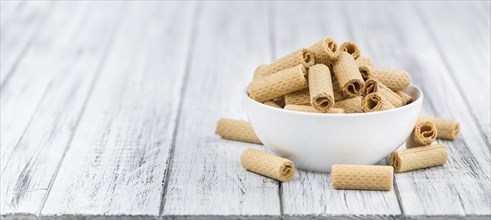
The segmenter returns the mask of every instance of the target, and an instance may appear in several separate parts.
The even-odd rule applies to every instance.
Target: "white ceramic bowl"
[[[329,172],[333,164],[375,164],[403,144],[409,135],[417,120],[423,102],[423,94],[417,87],[411,86],[404,91],[414,98],[414,102],[403,107],[379,112],[346,114],[327,114],[300,112],[280,109],[268,106],[253,100],[246,93],[243,102],[243,107],[255,132],[264,145],[270,148],[278,155],[292,160],[297,168],[314,171]]]

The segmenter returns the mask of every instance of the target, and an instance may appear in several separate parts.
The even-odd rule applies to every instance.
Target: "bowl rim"
[[[271,109],[271,110],[286,113],[293,114],[306,115],[318,117],[346,117],[365,116],[383,114],[393,112],[402,111],[415,105],[422,102],[424,98],[424,94],[420,88],[414,85],[410,84],[405,90],[409,88],[415,89],[418,95],[417,99],[409,104],[397,108],[381,111],[371,112],[355,113],[333,114],[306,112],[296,111],[279,108],[274,107],[266,105],[251,98],[247,93],[247,88],[245,91],[245,100],[254,103],[254,105],[259,105]]]

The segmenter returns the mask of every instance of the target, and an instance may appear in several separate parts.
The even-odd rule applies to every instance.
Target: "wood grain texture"
[[[36,110],[54,76],[70,69],[78,52],[72,49],[73,42],[72,41],[77,34],[78,29],[82,24],[86,12],[84,3],[68,4],[56,4],[46,23],[46,26],[33,41],[28,52],[18,64],[16,71],[21,74],[14,74],[6,85],[2,86],[0,95],[1,99],[0,113],[2,118],[1,125],[1,131],[2,137],[0,141],[2,149],[0,153],[1,165],[1,170],[3,171],[13,151],[31,120],[33,114]]]
[[[488,146],[490,142],[491,122],[490,108],[491,104],[491,61],[491,43],[489,39],[491,39],[491,13],[481,14],[480,8],[486,8],[485,2],[477,2],[476,5],[466,2],[451,2],[453,3],[442,5],[438,5],[434,3],[420,4],[415,5],[415,10],[420,16],[421,23],[428,31],[434,43],[433,44],[438,50],[442,57],[444,63],[449,70],[448,76],[451,77],[464,101],[468,110],[473,113],[474,121],[478,123],[482,132],[486,139]],[[452,16],[452,14],[459,14],[459,16]],[[441,10],[433,10],[438,7]]]
[[[266,4],[255,2],[244,2],[229,4],[222,2],[208,2],[201,6],[202,10],[196,33],[196,40],[189,66],[189,79],[185,90],[179,122],[172,164],[168,178],[168,183],[164,197],[163,215],[174,217],[197,216],[220,216],[224,218],[235,216],[258,218],[278,217],[280,213],[278,190],[278,182],[274,180],[246,171],[240,165],[239,160],[242,150],[251,147],[259,147],[259,145],[223,140],[214,133],[217,121],[223,117],[241,119],[245,119],[245,115],[240,108],[247,84],[251,81],[255,67],[261,63],[270,60]]]
[[[194,19],[193,13],[193,3],[129,2],[128,9],[122,21],[122,25],[114,40],[114,49],[109,53],[69,148],[54,182],[41,214],[47,217],[59,216],[67,218],[83,215],[104,218],[118,218],[128,216],[158,218],[161,201],[162,184],[176,119],[181,86],[183,82],[190,37],[191,24]],[[114,7],[115,2],[110,2],[110,7]],[[91,3],[100,6],[98,2]],[[174,22],[179,19],[179,24]]]
[[[458,217],[467,215],[483,217],[490,214],[490,152],[480,131],[471,114],[465,105],[464,99],[455,88],[456,84],[449,75],[449,71],[442,60],[442,56],[432,41],[428,32],[412,31],[423,26],[420,20],[411,18],[416,13],[409,5],[399,4],[393,4],[389,5],[375,4],[374,10],[366,11],[367,3],[344,8],[350,18],[357,18],[351,20],[353,31],[356,41],[365,46],[362,50],[372,57],[377,65],[408,70],[412,75],[413,83],[419,86],[425,95],[424,113],[437,116],[453,118],[461,123],[461,135],[456,142],[441,141],[449,148],[449,162],[445,166],[405,173],[395,174],[395,184],[397,188],[403,212],[407,216],[438,216],[445,215]]]
[[[1,1],[1,8],[0,45],[0,61],[2,65],[0,65],[0,85],[3,84],[10,74],[15,71],[16,64],[20,61],[32,42],[32,38],[43,25],[47,17],[49,17],[50,9],[52,2],[42,1],[44,2],[26,2],[22,3],[21,1]]]
[[[89,7],[90,12],[87,20],[77,28],[75,37],[72,38],[70,47],[64,47],[63,60],[53,56],[42,64],[33,64],[32,68],[16,73],[16,77],[28,78],[38,74],[36,67],[40,65],[59,66],[65,67],[62,71],[55,72],[44,93],[43,98],[33,114],[28,126],[10,155],[6,155],[3,165],[1,184],[3,186],[0,191],[1,214],[26,214],[37,215],[41,208],[47,195],[51,182],[54,178],[79,119],[88,96],[92,88],[92,84],[101,64],[114,29],[113,27],[116,20],[119,4],[109,10],[102,7]],[[73,8],[63,7],[59,9],[73,12]],[[5,115],[8,119],[12,115]]]
[[[334,190],[330,185],[330,175],[297,170],[297,174],[293,180],[281,184],[283,208],[284,215],[289,218],[303,218],[303,216],[321,216],[343,218],[353,217],[378,219],[383,218],[396,218],[401,214],[396,195],[394,190],[388,192],[372,191],[340,190]],[[339,45],[344,41],[352,40],[345,20],[336,20],[335,18],[344,16],[340,4],[332,2],[319,4],[318,3],[292,2],[279,4],[273,7],[276,11],[275,18],[276,30],[274,34],[277,44],[277,57],[301,47],[307,47],[329,35],[335,39]],[[312,19],[312,14],[323,15],[318,19]]]

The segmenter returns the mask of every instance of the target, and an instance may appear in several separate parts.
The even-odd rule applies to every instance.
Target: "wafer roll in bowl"
[[[292,92],[307,88],[308,84],[306,77],[306,69],[300,64],[291,68],[283,70],[274,74],[264,77],[259,80],[255,80],[251,82],[248,88],[248,92],[251,98],[257,101],[262,102],[268,101],[282,96]]]
[[[360,50],[357,44],[351,41],[347,41],[349,42],[345,42],[342,44],[341,45],[339,49],[340,52],[346,52],[352,56],[355,59],[359,58],[361,54],[360,51]]]
[[[392,189],[393,181],[393,167],[389,166],[360,165],[351,165],[337,164],[332,166],[331,179],[331,184],[334,189],[368,190],[379,190],[388,191]]]
[[[364,81],[357,65],[353,57],[349,54],[345,52],[341,52],[338,57],[337,61],[333,65],[333,70],[337,80],[342,90],[343,94],[349,97],[352,97],[361,95],[365,87]]]
[[[401,98],[403,105],[409,104],[409,103],[413,102],[413,98],[409,95],[402,91],[397,91],[397,93]]]
[[[310,105],[310,92],[308,88],[301,90],[287,94],[284,96],[285,104],[288,105]]]
[[[377,80],[372,79],[368,79],[365,83],[365,94],[367,95],[371,93],[375,93],[382,97],[384,99],[390,102],[393,106],[397,107],[401,107],[402,105],[402,98],[397,94]]]
[[[362,108],[364,112],[369,112],[382,111],[392,109],[396,107],[386,98],[376,93],[370,93],[363,98],[362,104]]]
[[[317,64],[312,66],[308,71],[309,84],[310,98],[310,102],[313,107],[320,111],[326,112],[334,106],[334,101],[333,88],[331,78],[331,74],[329,69],[326,65],[322,64]]]
[[[337,50],[338,50],[336,42],[331,38],[330,37],[326,37],[326,38],[316,43],[309,48],[310,52],[311,50],[315,57],[315,63],[318,64],[323,64],[328,65],[333,63],[337,57]]]
[[[410,85],[411,78],[408,72],[403,70],[399,70],[389,69],[371,66],[359,66],[359,70],[362,75],[364,79],[374,79],[382,83],[389,88],[394,91],[398,91],[402,90],[406,88]]]
[[[362,97],[360,96],[352,98],[351,98],[340,101],[337,101],[334,106],[336,108],[340,108],[344,109],[345,113],[361,113],[363,112],[362,103]]]
[[[251,149],[246,149],[242,154],[240,158],[240,162],[242,166],[247,170],[269,177],[281,181],[287,181],[293,178],[294,174],[294,163],[290,160],[273,155],[259,150]]]
[[[257,144],[261,144],[261,142],[256,135],[254,131],[249,122],[240,120],[226,119],[220,119],[217,123],[216,129],[216,133],[223,138],[226,139],[245,142],[253,143]]]
[[[266,68],[262,70],[263,74],[260,75],[265,76],[267,76],[278,72],[298,65],[302,65],[304,68],[308,69],[310,66],[315,64],[315,58],[313,53],[309,50],[304,48],[301,48],[279,59],[268,65],[267,66]]]
[[[437,166],[443,165],[447,162],[448,158],[448,153],[444,145],[440,144],[436,144],[428,146],[417,147],[399,151],[393,152],[390,157],[390,163],[394,168],[396,172],[404,172],[419,169]]]

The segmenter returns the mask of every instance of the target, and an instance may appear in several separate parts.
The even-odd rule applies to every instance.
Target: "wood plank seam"
[[[50,181],[47,191],[43,199],[43,201],[39,209],[36,214],[37,217],[41,216],[41,212],[45,205],[48,197],[50,193],[54,182],[56,178],[61,166],[63,163],[66,154],[70,147],[79,124],[85,112],[86,107],[94,89],[94,87],[99,78],[99,77],[108,57],[109,53],[112,49],[115,41],[113,39],[115,38],[117,31],[121,26],[121,22],[117,22],[117,24],[113,25],[113,29],[111,31],[109,41],[110,43],[105,46],[103,54],[103,58],[98,65],[95,75],[94,79],[91,80],[89,92],[86,97],[82,108],[81,113],[76,122],[74,128],[74,132],[72,133],[67,145],[64,150],[62,158],[58,163],[56,170],[53,176]],[[119,15],[117,17],[116,21],[121,21],[123,16],[121,12],[124,9],[120,9]]]
[[[25,55],[30,47],[33,41],[34,37],[41,29],[45,24],[48,19],[49,16],[46,16],[51,12],[54,3],[51,1],[46,12],[45,11],[45,16],[41,16],[42,21],[38,23],[41,23],[35,29],[32,34],[27,41],[13,64],[10,68],[10,69],[6,71],[7,72],[2,74],[6,74],[5,78],[0,82],[0,89],[4,87],[4,86],[8,81],[16,70],[19,63]],[[20,7],[20,5],[22,5],[26,2],[24,0],[16,9],[17,11]]]
[[[166,201],[166,196],[168,188],[170,174],[173,163],[174,151],[175,151],[177,135],[180,122],[182,115],[182,108],[185,96],[186,89],[188,84],[193,51],[197,40],[197,25],[202,12],[201,2],[198,6],[194,4],[193,14],[194,16],[191,31],[192,29],[191,36],[189,42],[189,46],[186,57],[186,64],[183,78],[183,82],[180,89],[180,96],[179,103],[177,109],[177,116],[175,125],[173,130],[172,139],[172,143],[169,152],[169,156],[166,162],[167,164],[166,169],[164,174],[163,185],[162,195],[161,200],[161,204],[159,210],[159,216],[162,216],[164,208]]]
[[[473,119],[475,124],[478,125],[479,130],[487,146],[491,149],[491,147],[488,138],[487,138],[489,134],[486,133],[480,125],[479,120],[475,114],[471,107],[471,102],[470,104],[465,96],[462,88],[455,76],[455,73],[451,67],[448,60],[445,56],[441,56],[441,59],[446,67],[451,79],[456,87],[458,93],[464,101],[466,109],[471,113]],[[413,5],[414,9],[419,15],[417,16],[420,20],[424,27],[427,31],[430,38],[433,42],[437,50],[441,54],[445,54],[440,43],[436,38],[435,34],[431,30],[429,26],[428,22],[424,22],[425,16],[421,11],[417,9],[415,5]]]

